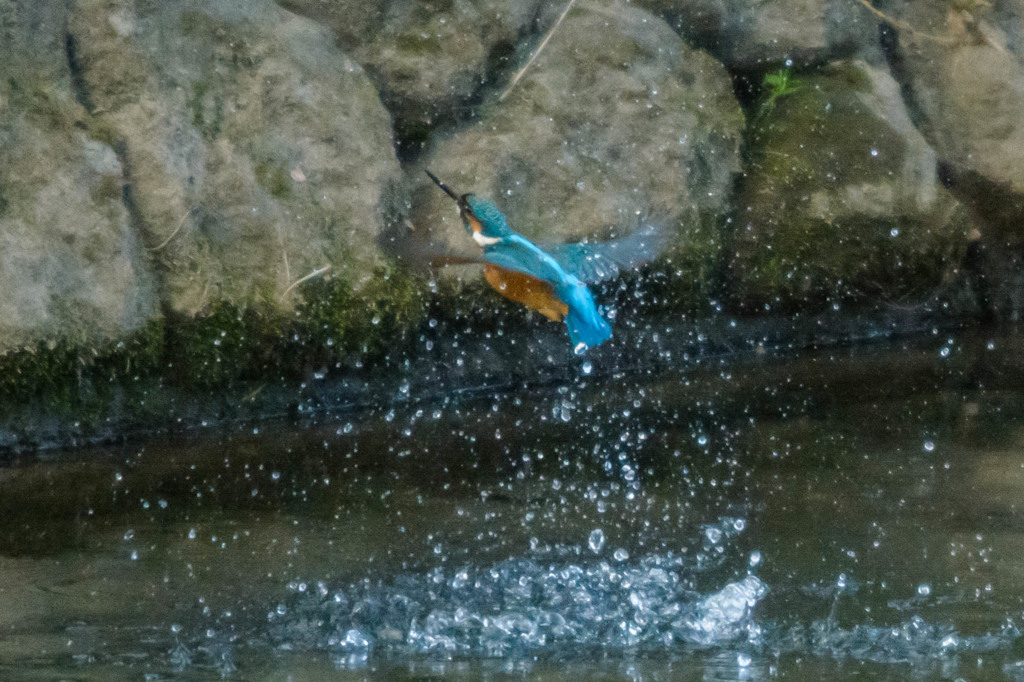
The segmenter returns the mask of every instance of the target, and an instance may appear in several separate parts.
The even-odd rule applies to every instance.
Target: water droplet
[[[893,227],[890,231],[890,236],[892,237],[896,237],[898,236],[900,232],[899,228],[895,227]]]
[[[923,583],[917,586],[916,591],[919,596],[925,597],[930,595],[932,590],[931,585],[927,583]]]
[[[948,346],[944,346],[940,351],[940,357],[945,358],[949,356],[951,352],[951,348]]]
[[[750,568],[755,568],[761,563],[763,558],[761,552],[758,550],[754,550],[749,557],[749,564]]]
[[[934,451],[935,447],[934,442],[930,440],[926,440],[923,445],[925,451],[930,452]]]
[[[876,158],[879,154],[879,150],[873,147],[870,151],[871,156]]]
[[[596,528],[590,534],[588,540],[588,546],[592,552],[596,554],[600,553],[605,543],[605,536],[603,530],[599,528]]]
[[[748,655],[744,653],[739,653],[737,656],[737,665],[742,668],[745,668],[750,666],[752,662],[752,658]]]
[[[582,366],[582,371],[583,375],[590,375],[593,370],[593,364],[589,361],[585,361]]]
[[[615,550],[613,554],[614,559],[619,562],[626,561],[629,557],[628,551],[623,548],[620,548]]]

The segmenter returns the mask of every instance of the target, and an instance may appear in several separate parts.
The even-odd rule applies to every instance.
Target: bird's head
[[[479,198],[470,193],[458,195],[427,169],[426,174],[447,194],[457,203],[464,227],[477,243],[482,246],[493,244],[510,235],[511,231],[506,218],[493,202]]]

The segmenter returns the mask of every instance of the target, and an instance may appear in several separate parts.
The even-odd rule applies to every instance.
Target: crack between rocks
[[[879,46],[886,61],[890,74],[899,86],[901,97],[910,119],[914,126],[934,148],[934,135],[912,83],[907,60],[906,54],[901,45],[899,29],[888,22],[882,21],[879,25]]]
[[[79,59],[76,40],[69,30],[65,35],[64,43],[66,59],[69,67],[73,98],[86,110],[90,117],[95,107],[90,96],[85,82],[83,70]]]

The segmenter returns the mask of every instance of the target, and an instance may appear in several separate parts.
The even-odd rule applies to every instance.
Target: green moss
[[[436,35],[436,32],[407,32],[396,35],[393,40],[394,49],[407,56],[428,56],[440,53],[442,47],[443,39]]]
[[[57,416],[72,415],[80,421],[98,418],[119,390],[141,379],[152,379],[158,375],[162,367],[164,328],[162,319],[153,319],[122,342],[110,342],[96,346],[84,340],[64,339],[50,343],[40,342],[33,348],[9,353],[0,357],[0,408],[9,412],[32,407]]]
[[[216,95],[209,95],[209,84],[204,80],[198,80],[192,84],[192,92],[186,103],[192,115],[192,123],[206,139],[212,140],[219,136],[222,131],[224,120],[224,107],[222,98]]]
[[[291,195],[292,189],[292,182],[288,172],[281,164],[277,164],[267,161],[263,161],[256,165],[254,171],[257,182],[273,196],[277,198],[285,198]]]
[[[313,279],[301,286],[302,301],[290,317],[268,303],[243,307],[222,303],[213,306],[202,316],[192,319],[174,319],[168,329],[166,355],[172,362],[166,369],[173,383],[203,390],[228,388],[241,382],[258,380],[268,375],[294,377],[303,375],[309,367],[344,361],[351,354],[379,355],[390,350],[397,339],[418,326],[423,317],[426,303],[422,282],[390,264],[376,268],[370,279],[356,293],[344,278]]]
[[[153,377],[163,370],[165,343],[165,324],[161,317],[149,321],[139,330],[123,342],[115,343],[94,361],[102,376],[111,380],[124,380],[133,381],[140,377]]]
[[[735,263],[738,280],[733,288],[738,302],[759,310],[766,304],[775,309],[813,308],[835,300],[862,301],[879,297],[897,297],[932,287],[941,279],[962,240],[955,235],[955,220],[948,215],[930,226],[906,217],[898,207],[888,215],[870,215],[870,210],[851,209],[848,192],[902,192],[908,150],[905,138],[863,103],[857,93],[871,90],[870,75],[853,65],[843,65],[806,77],[801,88],[776,99],[772,109],[752,122],[748,138],[748,172],[739,205],[747,208],[739,218]],[[855,201],[867,206],[868,199],[861,197]]]
[[[406,271],[389,263],[376,268],[356,294],[343,279],[333,278],[309,283],[303,290],[304,301],[297,310],[294,332],[305,344],[305,356],[309,362],[327,362],[347,353],[374,355],[386,354],[404,334],[416,328],[425,316],[427,300],[423,283]]]
[[[384,358],[396,350],[405,351],[404,340],[411,339],[426,314],[425,284],[408,273],[391,265],[380,265],[356,291],[343,278],[305,283],[299,293],[304,300],[292,314],[268,303],[240,306],[220,302],[198,317],[172,316],[152,321],[122,341],[96,345],[83,338],[67,339],[0,356],[0,413],[6,415],[1,426],[6,430],[38,431],[41,423],[74,422],[86,429],[106,423],[111,416],[134,423],[156,423],[166,416],[168,390],[231,395],[272,380],[296,381],[314,368],[353,362],[353,357]]]
[[[5,407],[24,403],[40,401],[58,407],[71,407],[78,379],[78,370],[86,361],[65,342],[52,345],[41,342],[34,348],[11,353],[0,358],[0,392],[4,397]]]
[[[283,319],[280,313],[265,305],[241,307],[222,302],[214,305],[204,314],[191,319],[179,318],[173,319],[167,333],[168,376],[176,384],[190,386],[200,389],[225,388],[239,381],[255,377],[269,365],[274,364],[272,350],[283,328]]]
[[[760,174],[778,186],[795,191],[871,181],[902,169],[905,162],[903,140],[895,131],[834,82],[822,79],[810,79],[807,88],[778,101],[771,114],[758,121],[751,131],[751,160]],[[871,155],[871,149],[885,149],[884,157]]]

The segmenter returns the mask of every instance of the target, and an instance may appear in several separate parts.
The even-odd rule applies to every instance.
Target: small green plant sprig
[[[801,81],[794,77],[790,68],[785,68],[771,74],[766,74],[762,84],[765,89],[766,93],[761,105],[761,113],[765,114],[771,111],[778,99],[792,94],[800,90],[802,86]]]

